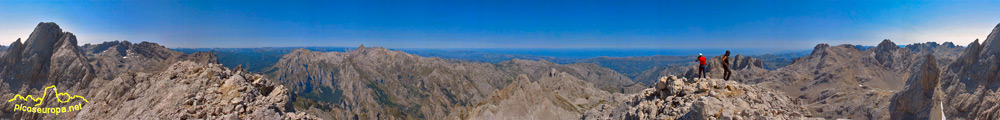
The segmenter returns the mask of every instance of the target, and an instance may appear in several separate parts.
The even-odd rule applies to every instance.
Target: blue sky
[[[976,38],[984,38],[1000,20],[1000,1],[745,1],[519,1],[293,1],[57,1],[0,1],[0,42],[6,45],[18,38],[26,38],[36,24],[43,21],[57,22],[65,30],[75,33],[82,44],[116,40],[147,41],[159,43],[171,48],[234,47],[355,46],[361,44],[391,48],[655,48],[683,49],[718,48],[791,50],[810,49],[817,43],[875,45],[883,39],[891,39],[898,44],[933,41],[939,42],[952,41],[964,46]]]

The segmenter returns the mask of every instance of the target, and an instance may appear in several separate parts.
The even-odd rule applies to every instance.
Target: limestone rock
[[[516,59],[495,64],[449,60],[438,58],[420,56],[378,47],[360,47],[346,52],[318,52],[302,49],[294,51],[284,56],[271,69],[266,76],[274,80],[281,81],[303,99],[308,99],[309,102],[301,101],[297,109],[318,115],[322,118],[331,119],[437,119],[454,118],[461,119],[470,117],[469,112],[478,109],[492,109],[491,107],[479,105],[493,96],[500,96],[493,92],[517,83],[517,76],[524,75],[529,82],[543,83],[543,90],[557,90],[593,87],[609,93],[591,92],[586,93],[602,94],[634,92],[646,88],[644,85],[634,83],[626,77],[612,70],[588,63],[563,65],[545,61],[537,61]],[[579,82],[558,83],[558,85],[576,86],[578,87],[557,87],[543,82],[550,79],[565,78],[571,77]],[[574,92],[561,92],[572,96],[598,96]],[[568,109],[578,114],[586,109]],[[578,102],[575,98],[566,101]],[[567,106],[561,102],[554,102]]]
[[[996,58],[1000,55],[1000,24],[998,24],[983,42],[979,45],[979,39],[969,44],[967,49],[956,60],[943,70],[940,80],[939,89],[942,94],[934,94],[934,98],[940,100],[943,105],[943,114],[949,119],[996,119],[1000,114],[1000,97],[1000,82],[996,82],[1000,77],[1000,63],[1000,59]]]
[[[201,52],[190,54],[186,54],[171,50],[158,44],[149,42],[133,43],[126,41],[111,41],[98,44],[87,44],[81,47],[89,59],[90,63],[96,67],[100,77],[104,79],[110,79],[123,72],[151,72],[160,71],[179,61],[193,61],[199,63],[219,63],[212,53],[205,52]]]
[[[251,78],[257,78],[261,76],[240,71],[234,71],[224,67],[220,64],[208,64],[182,61],[172,65],[162,72],[149,74],[141,73],[118,77],[94,89],[98,89],[89,100],[94,101],[105,101],[88,103],[74,118],[79,119],[144,119],[167,118],[196,119],[283,119],[316,118],[305,115],[301,112],[297,113],[290,107],[290,93],[281,85],[274,84],[259,86],[254,86]],[[223,84],[217,87],[211,84]]]
[[[854,45],[844,45],[832,46],[825,44],[820,44],[816,46],[812,53],[808,56],[796,59],[794,63],[780,69],[770,71],[740,79],[741,83],[755,84],[784,92],[790,96],[803,100],[813,115],[829,119],[843,118],[856,119],[889,119],[889,109],[891,98],[896,92],[904,89],[905,81],[916,74],[920,74],[922,66],[927,62],[935,62],[935,64],[948,63],[954,59],[953,55],[964,50],[964,48],[956,47],[952,48],[942,47],[934,43],[908,45],[907,49],[901,49],[889,40],[883,40],[880,45],[869,49],[862,49]],[[934,56],[935,61],[927,61],[921,55],[930,54]]]
[[[536,82],[530,82],[529,78],[525,75],[519,75],[517,81],[505,88],[496,92],[487,99],[479,103],[469,114],[468,119],[579,119],[583,112],[588,110],[598,105],[604,104],[611,99],[613,95],[604,91],[596,89],[593,85],[569,75],[568,73],[552,70],[553,76],[549,76],[543,77]]]
[[[932,108],[937,106],[937,102],[932,101],[935,94],[935,89],[938,83],[940,71],[937,67],[934,56],[927,54],[925,60],[924,65],[922,65],[920,74],[916,74],[907,81],[905,89],[895,94],[892,98],[892,102],[889,107],[891,114],[891,119],[903,120],[914,119],[928,119],[932,113],[930,113]]]
[[[601,105],[587,112],[584,119],[711,119],[802,119],[809,115],[805,108],[797,99],[793,99],[777,91],[765,88],[761,88],[751,85],[746,85],[731,81],[726,81],[719,79],[697,79],[689,82],[684,78],[677,79],[673,76],[661,77],[664,83],[656,83],[668,85],[667,89],[659,89],[651,88],[639,93],[628,95],[622,103]],[[660,94],[665,92],[668,94]]]
[[[81,96],[88,101],[74,100],[64,103],[49,99],[42,101],[37,107],[63,107],[80,104],[84,107],[80,110],[57,114],[43,114],[14,111],[15,104],[27,104],[33,102],[0,102],[0,119],[162,119],[166,118],[181,119],[209,118],[226,119],[312,119],[316,117],[295,111],[290,107],[293,100],[287,89],[258,75],[231,70],[214,63],[215,59],[214,55],[205,53],[185,54],[170,50],[153,43],[128,44],[128,42],[112,42],[99,45],[79,47],[75,36],[71,33],[62,31],[55,23],[40,23],[23,45],[20,40],[13,42],[0,58],[0,95],[4,98],[12,98],[16,95],[37,95],[46,96],[43,92],[53,92],[57,90],[61,93]],[[49,91],[49,86],[56,86]]]
[[[3,62],[0,72],[0,76],[3,76],[2,81],[10,86],[9,91],[16,91],[22,88],[22,85],[31,88],[39,88],[46,85],[74,86],[79,83],[88,83],[95,75],[94,70],[76,45],[76,37],[72,33],[64,32],[54,23],[40,23],[22,45],[19,40],[12,43],[10,49],[5,51],[4,56],[0,58]]]

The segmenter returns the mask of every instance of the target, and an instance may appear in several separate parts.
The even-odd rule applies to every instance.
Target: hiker
[[[702,53],[699,53],[699,55],[696,61],[700,62],[699,63],[699,74],[701,78],[706,78],[705,75],[706,77],[705,73],[705,70],[704,70],[706,66],[706,59],[703,55],[702,57]]]
[[[730,69],[728,68],[729,62],[728,58],[730,54],[730,51],[728,50],[727,49],[725,53],[722,57],[722,65],[724,72],[724,80],[729,80],[731,73]]]

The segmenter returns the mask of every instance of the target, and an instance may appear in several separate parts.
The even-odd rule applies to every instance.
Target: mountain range
[[[0,97],[13,99],[0,104],[0,119],[349,119],[842,119],[996,119],[1000,116],[999,103],[1000,48],[999,23],[982,43],[977,40],[966,46],[932,42],[898,45],[886,38],[876,46],[818,44],[809,52],[744,56],[736,53],[726,61],[716,55],[708,55],[707,78],[699,78],[693,56],[596,57],[584,59],[523,55],[477,54],[443,54],[439,51],[410,53],[406,51],[375,47],[338,48],[332,47],[288,48],[172,49],[150,42],[111,41],[98,44],[78,45],[75,34],[63,31],[57,24],[42,22],[37,26],[27,39],[19,39],[5,47],[0,47]],[[56,114],[33,113],[17,110],[22,105],[44,108],[83,105],[79,111]],[[48,100],[16,99],[28,95],[57,97],[62,94],[48,94],[50,88],[62,93],[77,95],[87,100]],[[723,80],[722,62],[728,62],[733,73],[730,80]]]

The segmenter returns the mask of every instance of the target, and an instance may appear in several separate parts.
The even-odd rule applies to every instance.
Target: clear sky
[[[933,41],[953,41],[963,46],[977,38],[984,38],[1000,20],[1000,1],[749,1],[745,0],[725,1],[637,1],[625,0],[603,1],[512,1],[508,0],[488,1],[389,1],[363,0],[337,1],[149,1],[142,0],[77,2],[71,1],[0,1],[0,42],[6,45],[18,38],[26,38],[37,23],[44,21],[56,22],[66,30],[77,34],[81,44],[117,40],[157,42],[171,48],[234,47],[356,46],[361,44],[391,48],[670,48],[674,49],[697,48],[742,48],[788,50],[795,49],[810,49],[817,43],[875,45],[883,39],[891,39],[898,44]]]

